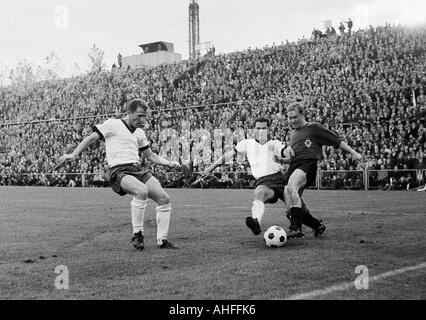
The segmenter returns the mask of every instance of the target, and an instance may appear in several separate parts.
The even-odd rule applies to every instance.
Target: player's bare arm
[[[89,136],[84,139],[76,148],[71,154],[65,154],[59,158],[60,163],[63,163],[67,161],[73,161],[80,156],[81,153],[85,150],[91,145],[100,139],[98,133],[94,132]]]
[[[361,160],[362,156],[347,144],[346,142],[342,141],[339,146],[339,150],[340,149],[351,154],[353,159],[356,160]]]
[[[226,162],[227,162],[232,159],[236,152],[235,150],[231,150],[219,158],[217,160],[204,170],[203,175],[205,177],[210,175],[216,168],[226,164]]]
[[[143,156],[148,160],[156,164],[167,166],[174,168],[180,168],[181,166],[178,162],[174,161],[170,161],[161,157],[158,155],[152,152],[153,151],[149,148],[142,152]]]
[[[284,157],[277,156],[277,160],[285,164],[290,164],[292,160],[295,155],[294,151],[291,146],[289,146],[285,148],[284,147],[281,153],[283,156]]]

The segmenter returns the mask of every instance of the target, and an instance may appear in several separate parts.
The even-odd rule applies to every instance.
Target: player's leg
[[[133,231],[132,245],[138,250],[144,250],[144,241],[143,237],[144,229],[143,224],[148,195],[148,190],[147,186],[136,178],[129,175],[125,175],[121,180],[120,185],[123,190],[127,193],[133,195],[133,199],[131,202],[131,216]]]
[[[252,231],[255,235],[259,235],[261,232],[260,226],[264,215],[265,207],[265,203],[272,199],[275,195],[274,191],[267,187],[263,185],[259,185],[254,191],[254,201],[252,202],[252,206],[251,210],[252,212],[252,216],[246,218],[246,224]]]
[[[284,197],[287,204],[290,208],[291,222],[288,238],[304,237],[302,230],[302,203],[301,199],[299,195],[299,190],[303,188],[306,185],[307,181],[306,173],[300,169],[296,169],[291,175],[288,181],[288,183],[284,190]]]
[[[311,216],[310,211],[305,202],[302,196],[303,192],[304,189],[300,189],[302,190],[299,190],[299,195],[301,199],[302,205],[302,213],[303,211],[302,220],[302,224],[306,225],[309,227],[311,227],[311,225],[307,219],[305,222],[304,216],[305,218],[305,213],[307,213],[307,217]],[[286,211],[286,216],[291,222],[291,217],[290,208],[289,206],[288,209]]]
[[[301,199],[302,203],[302,224],[307,226],[314,230],[314,236],[316,237],[320,236],[324,232],[326,228],[322,222],[323,221],[316,218],[312,215],[303,198],[302,199],[303,192],[306,188],[301,188],[299,191],[299,195]]]
[[[306,163],[304,170],[306,172],[307,180],[306,184],[303,188],[299,189],[300,198],[302,199],[302,224],[306,225],[314,230],[314,236],[317,237],[322,234],[323,234],[326,228],[322,221],[317,219],[311,215],[310,211],[304,203],[302,197],[303,192],[305,188],[315,183],[317,175],[317,165],[316,161],[310,163]]]
[[[307,206],[302,196],[303,194],[304,188],[302,188],[299,190],[299,194],[302,204],[302,213],[303,211],[302,220],[302,224],[312,228],[313,230],[315,225],[315,224],[316,223],[312,224],[311,217],[313,218],[308,207]],[[291,217],[290,208],[289,206],[288,209],[286,211],[286,216],[291,222]],[[306,220],[305,217],[305,213],[306,215]]]
[[[160,248],[173,249],[177,249],[177,247],[168,241],[167,237],[169,229],[171,213],[172,208],[169,196],[165,191],[158,180],[154,177],[151,177],[146,183],[148,190],[148,197],[153,200],[157,203],[156,211],[157,233],[157,244]]]

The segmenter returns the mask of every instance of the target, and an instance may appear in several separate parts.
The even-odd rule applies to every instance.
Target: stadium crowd
[[[145,97],[153,111],[146,129],[154,152],[160,152],[165,142],[162,131],[169,128],[175,137],[188,136],[197,129],[205,129],[212,134],[214,129],[228,129],[249,132],[250,120],[257,116],[266,115],[272,119],[270,137],[287,143],[289,130],[285,113],[286,102],[289,97],[299,96],[303,98],[307,107],[307,120],[323,123],[364,155],[367,167],[373,171],[370,176],[370,186],[387,189],[401,189],[424,183],[425,177],[421,170],[425,170],[426,134],[425,124],[426,106],[426,29],[387,25],[356,32],[306,40],[227,54],[211,55],[193,61],[147,69],[115,69],[55,81],[34,83],[29,86],[11,86],[0,88],[0,175],[0,184],[79,186],[82,182],[81,172],[90,174],[82,178],[94,185],[103,185],[105,164],[103,148],[92,147],[85,155],[73,164],[54,170],[55,163],[61,154],[74,148],[81,139],[91,132],[91,126],[111,116],[119,116],[128,100],[134,97]],[[235,164],[222,169],[209,184],[218,187],[238,187],[252,183],[246,164]],[[341,172],[323,174],[322,186],[333,188],[362,188],[362,173]],[[337,150],[324,148],[324,158],[319,165],[322,170],[362,170],[361,165],[354,163]],[[179,172],[166,172],[160,167],[151,167],[166,186],[185,187],[206,187],[196,180],[196,174],[189,182]],[[189,164],[194,172],[202,172],[206,163],[179,159]],[[189,125],[181,125],[184,119]]]

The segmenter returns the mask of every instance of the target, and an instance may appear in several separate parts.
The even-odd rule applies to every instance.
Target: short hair
[[[266,122],[268,127],[270,126],[270,120],[268,118],[264,117],[257,117],[253,122],[253,127],[257,126],[256,125],[256,123],[260,122],[264,123],[262,122]]]
[[[127,112],[128,113],[132,113],[134,112],[140,107],[144,109],[144,111],[148,111],[148,105],[146,101],[142,99],[138,98],[137,98],[129,101],[126,108]]]
[[[288,112],[292,111],[296,111],[301,114],[304,114],[305,108],[305,106],[300,102],[294,102],[287,106],[286,111]]]

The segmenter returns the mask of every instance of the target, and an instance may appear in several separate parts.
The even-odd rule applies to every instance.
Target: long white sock
[[[258,200],[254,200],[252,204],[252,217],[257,219],[260,225],[264,214],[265,209],[265,205],[262,201]]]
[[[143,227],[145,210],[147,202],[147,200],[141,200],[137,199],[134,197],[131,203],[131,214],[133,230],[133,233],[137,233],[141,230],[143,234],[144,229]]]
[[[169,228],[170,221],[171,211],[172,208],[170,202],[169,204],[158,206],[156,208],[157,233],[157,244],[160,245],[162,244],[162,240],[167,239],[167,236]]]

